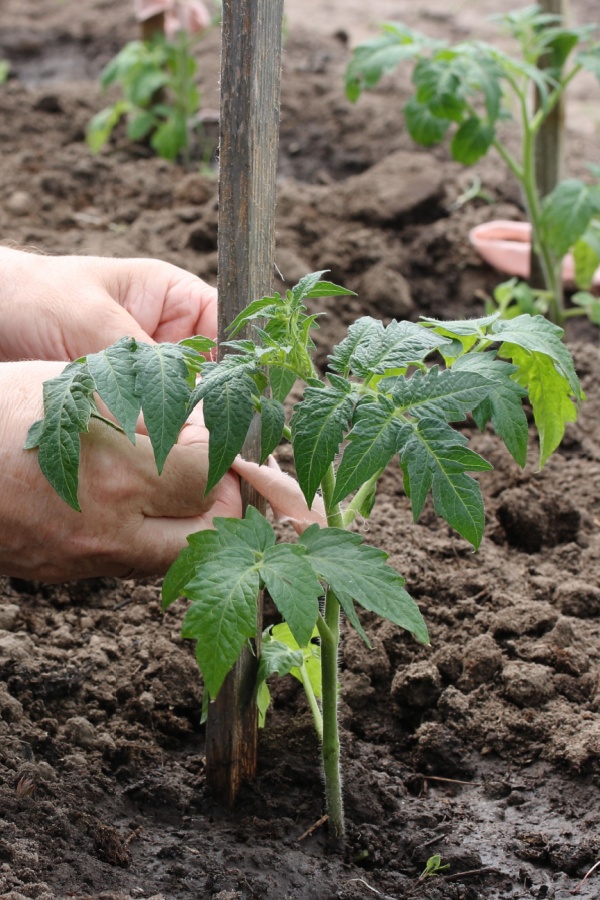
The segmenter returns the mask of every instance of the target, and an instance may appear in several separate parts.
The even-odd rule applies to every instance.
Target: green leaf
[[[226,330],[233,337],[243,328],[245,324],[257,318],[261,318],[269,311],[275,312],[284,305],[279,293],[272,297],[264,297],[253,301],[238,314]]]
[[[331,388],[309,388],[305,390],[303,401],[295,406],[291,424],[292,440],[297,478],[307,502],[310,507],[319,486],[329,466],[337,453],[352,414],[355,400],[354,395]]]
[[[514,345],[503,345],[503,350],[519,368],[515,377],[521,385],[527,388],[539,437],[540,447],[540,468],[544,465],[548,458],[560,444],[567,423],[576,421],[577,413],[570,384],[562,373],[557,370],[555,363],[551,357],[542,353],[530,352]]]
[[[44,420],[43,418],[33,423],[29,428],[26,440],[23,449],[28,450],[37,448],[42,439],[44,427]]]
[[[319,612],[318,598],[323,594],[323,590],[310,565],[298,552],[298,547],[283,543],[269,548],[265,551],[260,566],[260,575],[273,601],[290,628],[291,632],[301,647],[309,643]]]
[[[600,235],[597,228],[588,227],[588,228],[581,238],[574,245],[572,250],[575,266],[575,279],[577,286],[586,290],[591,287],[595,273],[600,263]]]
[[[491,339],[517,345],[532,353],[541,353],[550,357],[554,362],[568,383],[575,399],[580,400],[583,396],[579,380],[575,370],[573,360],[562,340],[563,330],[540,315],[534,316],[522,315],[509,320],[497,320],[492,326],[490,333]],[[502,345],[498,355],[511,357]]]
[[[197,335],[192,337],[183,339],[179,343],[179,345],[193,350],[198,354],[203,354],[209,352],[216,347],[216,341],[201,335]]]
[[[290,392],[296,381],[296,377],[294,373],[289,370],[279,366],[271,366],[269,369],[269,382],[274,399],[282,403],[286,400]]]
[[[122,100],[110,106],[105,108],[96,114],[90,121],[86,131],[86,142],[92,153],[97,154],[108,141],[114,129],[120,121],[121,117],[129,111],[129,105]]]
[[[415,522],[419,517],[429,489],[432,489],[435,511],[476,548],[480,545],[485,522],[483,504],[479,484],[465,472],[490,470],[492,466],[480,456],[465,446],[467,438],[439,420],[425,419],[416,421],[412,435],[401,452],[401,462],[407,481]]]
[[[303,299],[314,299],[323,297],[346,296],[356,296],[355,292],[329,281],[318,281],[312,288],[303,295]]]
[[[215,557],[219,551],[220,545],[219,534],[213,530],[206,530],[192,534],[187,537],[188,546],[183,548],[165,575],[162,588],[162,609],[166,609],[179,598],[183,596],[187,585],[195,578],[198,568]]]
[[[575,59],[575,63],[581,65],[583,69],[593,74],[596,78],[600,80],[600,43],[597,43],[576,55]]]
[[[265,517],[254,506],[248,506],[243,519],[218,517],[214,519],[214,525],[218,530],[220,542],[223,546],[233,548],[240,543],[256,554],[262,554],[275,545],[276,539],[274,530]]]
[[[291,297],[292,305],[297,307],[303,299],[305,299],[310,293],[319,284],[322,275],[326,274],[328,270],[321,270],[316,272],[310,273],[303,277],[291,290]]]
[[[354,49],[351,61],[347,68],[345,78],[347,97],[354,102],[363,90],[374,88],[383,75],[394,70],[403,60],[414,58],[419,52],[421,43],[420,36],[403,25],[386,26],[383,34],[369,40]]]
[[[462,119],[466,106],[461,79],[454,65],[455,60],[446,56],[441,59],[431,59],[421,58],[416,64],[413,74],[413,81],[416,87],[416,99],[418,103],[427,107],[435,118],[458,122]]]
[[[348,436],[348,442],[338,469],[334,494],[332,504],[338,503],[350,493],[360,487],[380,469],[385,467],[402,445],[406,423],[398,417],[396,409],[385,397],[381,397],[380,401],[375,403],[369,398],[359,402],[355,411],[352,428]]]
[[[260,464],[262,465],[273,451],[278,445],[281,439],[285,422],[285,411],[283,405],[279,400],[262,396],[261,401],[261,449]]]
[[[180,113],[172,111],[168,119],[157,127],[151,139],[151,146],[157,152],[159,156],[170,161],[175,161],[180,154],[188,146],[188,128],[186,118]]]
[[[360,318],[349,327],[347,337],[339,344],[334,347],[332,353],[329,357],[329,365],[333,371],[342,373],[345,377],[349,374],[355,354],[359,352],[359,348],[369,346],[371,342],[384,329],[381,322],[371,317],[366,316]]]
[[[405,369],[410,365],[419,363],[436,348],[448,344],[448,340],[417,324],[405,321],[399,323],[394,320],[385,328],[380,321],[364,317],[350,327],[347,338],[335,348],[331,361],[331,367],[345,374],[349,371],[361,378],[367,379],[376,374],[382,374],[389,370]]]
[[[318,632],[315,627],[311,642],[304,647],[299,646],[286,623],[281,623],[274,626],[271,630],[272,639],[282,643],[293,652],[297,650],[302,650],[304,668],[316,698],[320,699],[322,695],[321,664],[321,648],[318,642]],[[302,678],[299,667],[293,667],[289,672],[302,683]]]
[[[133,141],[142,141],[153,129],[157,125],[159,121],[155,115],[151,111],[142,110],[130,116],[127,123],[127,137]]]
[[[421,321],[426,325],[433,328],[437,332],[442,334],[460,338],[467,336],[483,336],[487,327],[491,325],[500,318],[498,311],[483,317],[448,321],[427,317],[421,317]]]
[[[468,88],[468,93],[472,94],[475,90],[483,92],[488,123],[492,124],[497,120],[501,112],[502,88],[502,71],[495,59],[485,52],[485,47],[475,44],[460,44],[460,61],[464,68],[464,80]]]
[[[450,422],[462,421],[493,389],[494,385],[483,373],[454,367],[440,371],[436,365],[424,373],[418,372],[409,378],[393,378],[385,379],[377,385],[381,391],[388,391],[397,411],[419,418],[431,417]]]
[[[136,372],[134,366],[134,358],[138,345],[132,338],[123,338],[105,350],[86,356],[87,367],[95,382],[96,388],[101,398],[117,420],[132,443],[135,443],[136,427],[141,408],[141,396],[136,390]]]
[[[453,158],[465,165],[472,165],[485,155],[493,143],[495,135],[494,128],[484,122],[479,118],[474,116],[464,121],[457,130],[451,142],[451,151]]]
[[[472,413],[478,427],[482,430],[490,419],[497,434],[502,437],[507,448],[517,463],[523,467],[526,461],[528,441],[528,422],[521,400],[528,394],[511,376],[517,371],[516,367],[496,358],[494,353],[489,352],[463,355],[453,366],[453,370],[478,372],[493,382],[493,389],[481,403],[473,409]]]
[[[563,257],[574,243],[584,234],[594,213],[598,210],[598,204],[594,194],[587,185],[577,179],[568,179],[561,182],[543,201],[541,221],[541,239],[547,242],[550,247],[559,259]]]
[[[418,102],[417,98],[412,98],[404,105],[404,114],[409,134],[416,143],[425,147],[430,147],[440,142],[444,137],[450,124],[450,120],[437,117],[432,113],[427,105]]]
[[[293,650],[281,641],[272,639],[267,630],[263,635],[257,680],[258,686],[271,675],[276,674],[281,677],[289,674],[293,668],[300,668],[303,664],[303,653],[301,649]]]
[[[143,108],[147,107],[152,101],[158,91],[168,83],[168,77],[167,73],[155,69],[148,66],[142,71],[131,85],[130,98],[134,105]]]
[[[594,295],[585,291],[578,291],[571,297],[571,301],[575,306],[579,306],[584,308],[589,319],[594,325],[600,325],[600,300]]]
[[[361,535],[337,528],[320,529],[317,525],[312,525],[300,537],[299,542],[306,550],[305,559],[312,565],[316,574],[327,582],[338,598],[352,599],[368,610],[373,611],[412,633],[420,642],[429,643],[429,638],[425,624],[417,606],[404,588],[404,580],[387,562],[387,553],[363,543]]]
[[[77,495],[80,452],[80,433],[88,431],[91,414],[96,410],[93,395],[95,384],[86,366],[76,362],[69,364],[60,375],[44,383],[43,389],[44,418],[42,427],[35,422],[34,432],[29,434],[26,446],[31,447],[33,440],[37,440],[39,464],[44,475],[60,496],[75,510],[80,511]]]
[[[190,394],[190,387],[188,381],[188,369],[185,359],[185,348],[175,344],[166,343],[153,345],[139,343],[135,354],[134,367],[136,379],[135,384],[135,394],[141,398],[141,406],[145,423],[153,449],[158,472],[162,471],[167,455],[176,442],[187,417]]]
[[[266,721],[266,716],[271,703],[271,693],[265,681],[263,681],[257,686],[256,702],[258,713],[258,728],[261,729],[265,727]],[[205,724],[207,717],[202,719],[200,724]]]
[[[230,357],[219,364],[209,364],[204,368],[202,380],[193,395],[192,403],[204,398],[203,410],[205,423],[210,433],[209,450],[209,473],[206,489],[207,493],[216,485],[231,466],[235,458],[241,450],[254,414],[254,402],[253,397],[256,392],[256,386],[250,374],[258,371],[253,362],[249,363],[238,357]]]
[[[236,661],[247,640],[257,634],[257,600],[260,581],[253,552],[241,547],[231,548],[221,548],[217,556],[200,567],[195,578],[185,587],[185,595],[193,601],[185,617],[182,629],[182,637],[197,639],[196,657],[207,689],[212,699],[216,696],[227,674]]]

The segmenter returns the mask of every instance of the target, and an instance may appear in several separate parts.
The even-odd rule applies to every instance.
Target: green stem
[[[383,472],[385,468],[380,468],[368,481],[363,484],[342,514],[343,527],[347,529],[360,512],[364,502],[369,496]]]
[[[531,127],[527,105],[523,101],[522,108],[523,138],[523,178],[521,182],[524,194],[525,203],[532,229],[532,245],[537,247],[540,257],[540,263],[546,287],[550,296],[549,303],[549,317],[555,324],[561,324],[563,316],[562,287],[560,276],[560,264],[554,257],[546,241],[541,238],[541,207],[537,188],[535,162],[535,135]]]
[[[565,310],[562,315],[563,320],[579,316],[584,316],[588,315],[588,310],[584,307],[572,307],[572,308]]]
[[[304,663],[299,669],[300,675],[306,696],[312,713],[316,731],[321,741],[323,741],[323,717],[320,709]]]
[[[581,70],[581,65],[577,64],[573,68],[567,75],[562,78],[560,86],[551,93],[545,107],[540,107],[534,116],[530,123],[530,129],[534,135],[536,134],[564,94],[566,88],[571,81]]]
[[[115,422],[105,417],[97,412],[92,412],[90,417],[100,421],[122,434],[126,434],[123,428]]]
[[[344,836],[344,819],[340,763],[340,743],[337,710],[338,684],[338,662],[340,605],[332,590],[328,589],[326,594],[324,618],[329,634],[321,632],[321,662],[323,727],[322,751],[325,786],[325,792],[330,834],[334,841],[342,841]]]
[[[341,844],[345,835],[340,763],[340,743],[337,711],[338,691],[338,660],[340,621],[340,605],[333,591],[329,588],[326,593],[323,626],[318,627],[321,640],[322,700],[323,720],[323,737],[322,750],[326,801],[330,835],[335,843]],[[331,503],[335,486],[335,472],[332,464],[322,482],[322,490],[329,527],[343,527],[342,515],[339,505]]]

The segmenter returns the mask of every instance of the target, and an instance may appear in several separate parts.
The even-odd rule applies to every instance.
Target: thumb
[[[82,350],[82,332],[76,333],[77,341],[77,347],[74,352],[68,353],[71,359],[91,353],[100,351],[121,338],[131,337],[141,342],[152,344],[156,343],[128,311],[121,306],[107,293],[101,292],[96,299],[95,303],[90,304],[85,311],[86,318],[85,339],[86,346]]]

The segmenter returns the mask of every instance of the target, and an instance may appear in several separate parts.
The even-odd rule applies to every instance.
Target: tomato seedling
[[[496,17],[502,28],[518,41],[520,55],[514,57],[483,41],[470,40],[451,46],[397,23],[384,24],[382,34],[356,47],[346,73],[346,93],[355,102],[363,90],[375,87],[383,75],[408,62],[412,67],[413,94],[403,108],[406,126],[414,142],[430,148],[451,135],[450,150],[454,160],[471,166],[494,148],[519,183],[544,277],[545,289],[534,298],[538,311],[546,312],[552,321],[561,324],[570,316],[587,314],[592,321],[600,321],[600,304],[587,290],[600,263],[600,188],[597,183],[587,184],[573,177],[560,182],[548,196],[540,199],[536,175],[535,144],[541,128],[575,77],[584,70],[600,78],[600,43],[589,40],[596,26],[567,27],[559,16],[542,12],[536,5]],[[574,254],[576,282],[586,292],[579,295],[577,305],[565,310],[560,276],[563,259],[570,249]],[[515,115],[520,124],[520,154],[512,153],[501,124]],[[590,166],[594,179],[599,179],[600,168]],[[533,103],[537,93],[539,108]],[[546,68],[537,68],[542,60]]]
[[[31,427],[26,447],[38,449],[41,468],[60,495],[76,509],[80,435],[99,414],[94,395],[98,394],[126,435],[134,441],[137,418],[142,411],[160,470],[190,411],[202,400],[205,421],[210,433],[207,492],[219,482],[239,453],[254,415],[260,415],[263,463],[283,437],[292,443],[298,480],[309,507],[321,492],[328,526],[311,525],[295,543],[277,542],[271,523],[251,507],[243,520],[215,518],[214,529],[194,533],[166,576],[162,590],[165,608],[182,596],[191,601],[183,623],[182,636],[193,639],[207,697],[213,700],[245,644],[257,634],[257,596],[265,586],[286,625],[267,633],[259,669],[258,693],[262,714],[268,702],[263,685],[269,674],[291,672],[304,683],[322,745],[327,808],[333,837],[341,838],[344,831],[337,708],[340,613],[368,644],[356,605],[387,618],[427,645],[428,633],[422,615],[382,550],[367,544],[350,526],[371,514],[379,477],[394,458],[398,460],[416,521],[431,491],[435,511],[476,548],[484,535],[484,508],[478,482],[468,473],[482,473],[493,467],[468,446],[468,437],[451,426],[470,415],[481,430],[490,422],[520,466],[525,464],[529,430],[522,400],[528,395],[539,434],[541,465],[559,444],[566,423],[575,419],[582,392],[560,328],[539,315],[502,320],[497,313],[474,320],[382,323],[368,316],[358,319],[329,357],[329,372],[322,377],[315,368],[311,333],[320,315],[307,313],[307,300],[352,293],[325,280],[321,271],[304,277],[293,289],[254,301],[232,322],[226,356],[217,364],[201,357],[213,344],[202,337],[177,344],[145,345],[129,338],[72,364],[44,386],[44,418]],[[289,418],[284,403],[298,379],[305,387]],[[261,344],[234,336],[250,322]],[[428,358],[443,359],[446,366],[425,363]],[[314,633],[320,639],[320,654],[314,651]]]
[[[120,88],[122,96],[112,104],[104,108],[93,117],[88,126],[86,140],[92,152],[97,153],[109,140],[120,120],[125,119],[127,137],[134,142],[149,139],[150,145],[159,156],[171,161],[181,158],[186,165],[190,162],[194,121],[200,107],[200,94],[195,82],[196,62],[191,52],[192,38],[181,30],[172,40],[157,32],[149,41],[130,41],[103,70],[100,81],[104,90],[115,84]]]

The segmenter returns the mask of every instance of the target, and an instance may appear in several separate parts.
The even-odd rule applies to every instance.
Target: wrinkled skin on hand
[[[48,257],[0,247],[0,267],[2,271],[0,286],[0,360],[38,359],[49,360],[70,360],[103,349],[123,336],[132,336],[142,341],[177,341],[198,333],[214,338],[217,330],[217,295],[215,289],[187,271],[162,261],[146,259],[107,259],[95,257]]]

